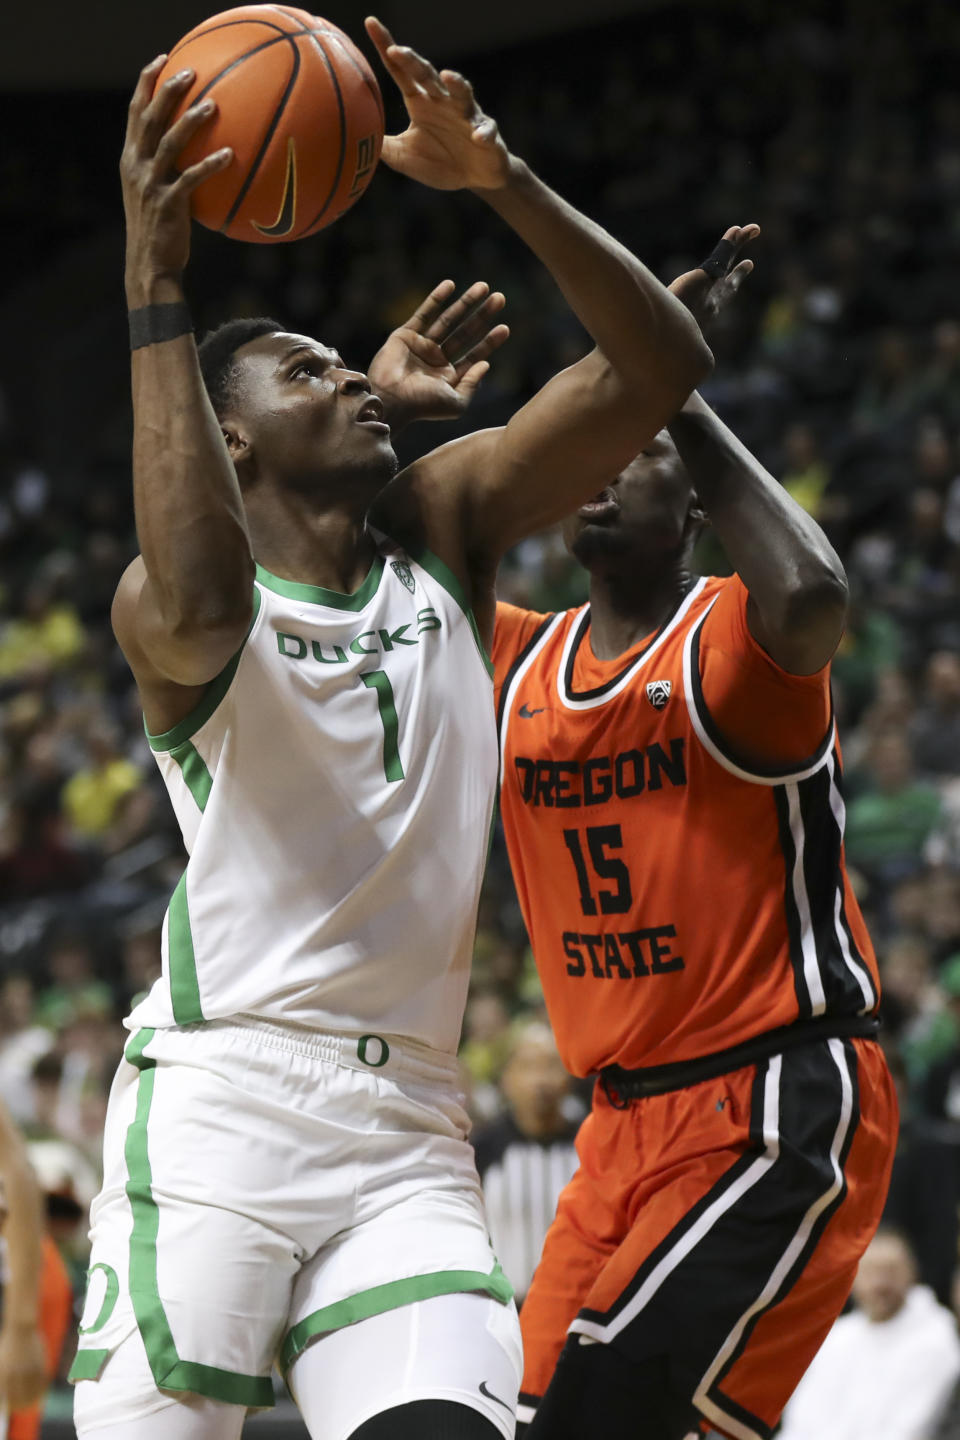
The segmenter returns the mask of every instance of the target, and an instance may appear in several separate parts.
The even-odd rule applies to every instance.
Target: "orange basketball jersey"
[[[842,777],[826,669],[813,677],[793,677],[776,666],[748,632],[744,584],[735,577],[697,580],[661,629],[614,662],[597,661],[590,648],[590,606],[546,617],[498,604],[494,647],[501,749],[501,809],[516,886],[561,1054],[569,1070],[581,1076],[606,1066],[651,1067],[707,1056],[801,1019],[847,1017],[875,1012],[880,997],[875,958],[844,868]]]

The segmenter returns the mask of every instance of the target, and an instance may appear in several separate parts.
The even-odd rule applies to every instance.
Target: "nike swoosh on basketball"
[[[288,141],[286,178],[280,209],[276,220],[271,226],[263,226],[254,220],[250,223],[264,236],[279,237],[289,234],[294,229],[296,208],[296,161],[294,140],[291,136]]]
[[[521,718],[532,718],[536,715],[543,712],[548,707],[542,707],[531,709],[524,703],[520,708],[518,713]]]
[[[511,1413],[513,1413],[512,1407],[506,1402],[495,1395],[488,1389],[485,1381],[480,1383],[479,1388],[480,1393],[507,1409]]]

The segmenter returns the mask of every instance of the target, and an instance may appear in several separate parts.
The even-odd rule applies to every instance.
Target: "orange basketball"
[[[181,152],[177,165],[183,170],[224,145],[233,148],[234,161],[199,185],[191,200],[197,221],[234,239],[263,243],[301,239],[331,224],[359,198],[370,181],[379,158],[385,128],[380,88],[368,61],[348,37],[330,22],[293,7],[264,4],[242,6],[213,16],[188,33],[170,52],[156,85],[188,66],[196,78],[179,103],[175,115],[209,95],[216,100],[218,111]]]

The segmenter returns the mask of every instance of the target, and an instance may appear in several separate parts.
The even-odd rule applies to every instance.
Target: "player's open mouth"
[[[621,508],[619,500],[613,487],[608,486],[578,510],[578,517],[588,523],[609,523],[618,517]]]
[[[356,417],[357,422],[383,433],[389,433],[390,427],[384,418],[384,411],[382,403],[378,397],[370,396],[362,405]]]

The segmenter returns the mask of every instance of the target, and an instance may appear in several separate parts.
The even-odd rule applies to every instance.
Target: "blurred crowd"
[[[949,1305],[957,1259],[960,1188],[960,288],[960,99],[955,82],[960,14],[949,2],[772,6],[674,3],[626,23],[471,64],[479,94],[514,148],[669,279],[707,254],[728,223],[760,222],[756,273],[711,340],[718,365],[703,394],[831,536],[847,567],[853,599],[848,631],[834,664],[834,694],[845,758],[848,862],[878,951],[884,985],[884,1039],[901,1088],[903,1130],[888,1215],[913,1245],[920,1279]],[[83,1213],[96,1184],[106,1090],[123,1042],[120,1018],[158,971],[161,917],[185,858],[143,731],[134,688],[109,631],[114,584],[134,551],[125,396],[119,392],[82,430],[81,454],[48,445],[42,428],[26,426],[12,386],[0,408],[0,1093],[28,1132],[60,1240],[83,1271]],[[268,313],[337,345],[359,365],[447,272],[466,284],[479,275],[506,292],[512,333],[466,423],[494,424],[551,372],[584,351],[584,338],[552,287],[472,196],[438,196],[383,173],[358,208],[321,239],[291,247],[239,246],[198,235],[190,283],[200,327],[230,315]],[[543,1028],[539,987],[498,836],[484,888],[462,1052],[484,1169],[505,1167],[511,1143],[544,1155],[548,1183],[558,1189],[572,1166],[572,1134],[588,1097],[558,1069]],[[548,610],[580,601],[584,580],[552,533],[518,547],[503,569],[503,596]],[[86,241],[105,216],[84,206],[69,176],[63,183],[62,232]],[[52,181],[39,264],[52,264],[59,190]],[[13,150],[3,162],[13,190],[34,183]],[[437,432],[401,436],[402,459],[437,439]],[[701,546],[703,569],[728,568],[709,534]]]

